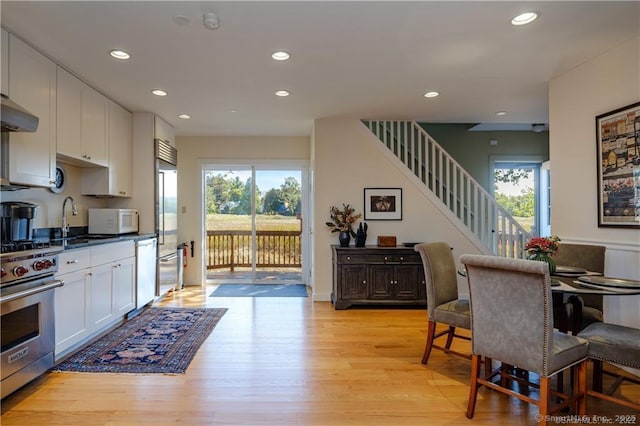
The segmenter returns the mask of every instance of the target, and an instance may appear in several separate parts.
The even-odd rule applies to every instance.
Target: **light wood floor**
[[[86,373],[48,373],[2,401],[2,425],[239,425],[462,425],[535,425],[537,409],[517,400],[486,389],[481,390],[474,420],[468,420],[465,415],[468,392],[469,361],[434,349],[427,368],[420,363],[426,330],[425,311],[417,309],[352,309],[336,312],[329,302],[311,302],[309,298],[208,298],[214,287],[190,288],[166,296],[159,306],[225,307],[229,310],[204,343],[185,375],[141,375]],[[590,398],[587,412],[611,417],[631,411]],[[622,391],[636,401],[640,397],[640,385],[622,386]],[[456,349],[467,352],[470,345],[464,341]]]

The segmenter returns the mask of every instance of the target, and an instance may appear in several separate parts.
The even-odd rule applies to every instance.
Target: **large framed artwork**
[[[364,188],[364,220],[402,220],[402,188]]]
[[[640,228],[640,102],[596,116],[596,123],[598,186],[598,227],[613,227]]]

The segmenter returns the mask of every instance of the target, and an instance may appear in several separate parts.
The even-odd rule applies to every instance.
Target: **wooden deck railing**
[[[253,262],[251,246],[252,235],[251,231],[214,230],[207,230],[207,270],[214,269],[229,268],[233,272],[236,267],[251,267]],[[256,267],[291,268],[301,268],[301,231],[297,231],[256,231]]]

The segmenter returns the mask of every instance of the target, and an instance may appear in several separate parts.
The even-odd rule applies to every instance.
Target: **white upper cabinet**
[[[155,115],[154,119],[155,133],[155,139],[160,139],[170,144],[171,146],[175,147],[175,132],[174,128],[159,117]]]
[[[82,166],[108,166],[107,137],[107,98],[62,68],[57,66],[57,108],[58,112],[57,127],[57,152],[61,160],[67,161]]]
[[[47,187],[51,187],[55,182],[56,148],[56,64],[35,50],[13,35],[9,35],[9,46],[8,83],[10,98],[40,119],[36,132],[10,132],[9,157],[9,178],[11,183]],[[3,71],[5,66],[3,61]]]
[[[1,56],[1,75],[0,73],[1,81],[0,90],[2,94],[9,95],[8,91],[9,87],[8,81],[9,69],[9,35],[6,30],[2,29],[1,32],[1,46],[0,50]]]
[[[111,100],[108,100],[108,133],[109,164],[108,169],[96,168],[84,168],[82,172],[82,194],[87,195],[92,195],[126,197],[132,197],[132,114]]]
[[[123,196],[131,197],[132,193],[132,169],[133,165],[132,158],[133,154],[132,139],[132,114],[114,102],[109,102],[109,149],[110,161],[109,165],[110,195]]]

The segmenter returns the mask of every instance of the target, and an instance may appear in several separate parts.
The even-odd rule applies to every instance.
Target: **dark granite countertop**
[[[156,237],[155,233],[150,233],[146,234],[130,234],[117,236],[99,235],[78,235],[67,238],[66,244],[63,249],[67,250],[90,247],[93,246],[118,242],[125,241],[139,241]],[[62,246],[62,239],[52,239],[51,242],[53,246]]]

